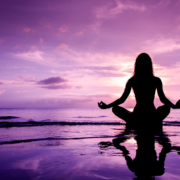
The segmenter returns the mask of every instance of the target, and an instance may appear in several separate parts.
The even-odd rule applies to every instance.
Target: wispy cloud
[[[39,41],[41,43],[45,42],[44,41],[43,38],[40,38]]]
[[[32,82],[36,82],[37,80],[35,76],[30,75],[22,76],[24,75],[20,75],[16,77],[16,81],[21,81]]]
[[[48,28],[52,28],[52,24],[48,23],[50,24],[46,24],[45,27]]]
[[[157,38],[149,40],[146,41],[144,47],[142,48],[148,51],[146,52],[149,52],[153,54],[157,54],[170,52],[180,49],[180,41],[176,38]]]
[[[0,45],[3,41],[3,39],[0,39]]]
[[[54,90],[65,89],[71,89],[72,87],[72,86],[67,84],[63,84],[61,85],[53,85],[43,86],[39,86],[42,88]]]
[[[33,51],[35,52],[28,51],[30,52],[19,53],[13,54],[14,57],[19,59],[24,60],[30,61],[38,63],[43,64],[45,60],[44,59],[42,55],[43,55],[43,52],[39,51]]]
[[[61,43],[58,47],[57,46],[55,50],[56,52],[60,51],[64,50],[63,51],[67,49],[68,47],[68,45],[64,43],[62,45]]]
[[[62,26],[59,28],[60,32],[64,33],[68,31],[68,28],[66,26]]]
[[[13,80],[12,84],[17,85],[21,85],[19,84],[26,85],[31,85],[29,84],[33,85],[36,81],[37,83],[37,78],[35,76],[29,75],[19,75],[17,76],[16,76],[15,80]]]
[[[155,71],[156,75],[162,78],[164,85],[176,85],[180,84],[179,80],[180,78],[180,73],[179,75],[180,69],[180,64],[179,62],[175,64],[170,67],[167,67],[169,68],[159,65],[155,65],[155,69],[157,69],[157,71]]]
[[[79,31],[81,32],[77,32],[76,35],[78,36],[83,35],[83,31]]]
[[[95,7],[94,12],[96,19],[96,21],[89,27],[92,29],[96,32],[99,32],[99,27],[103,24],[105,20],[113,18],[124,11],[127,10],[141,11],[142,12],[146,10],[145,6],[137,4],[134,2],[129,2],[123,3],[122,1],[116,0],[115,2],[116,6],[114,7],[112,7],[110,3],[96,8]]]
[[[0,90],[0,94],[4,93],[6,91],[4,90]]]
[[[111,7],[110,5],[105,5],[101,7],[97,8],[95,8],[94,12],[97,19],[108,19],[113,17],[120,13],[124,12],[123,11],[131,9],[131,10],[140,11],[145,11],[145,6],[141,5],[138,5],[134,2],[129,2],[123,3],[120,1],[116,0],[115,3],[116,1],[116,7],[112,8]]]
[[[13,47],[13,49],[17,49],[21,47],[18,45],[17,45]]]
[[[26,27],[22,30],[25,32],[30,32],[31,30],[31,29]]]

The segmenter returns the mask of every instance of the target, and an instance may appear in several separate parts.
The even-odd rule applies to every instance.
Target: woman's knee
[[[112,107],[112,111],[115,115],[116,114],[119,112],[119,108],[121,107],[118,106],[114,106]]]
[[[171,108],[169,106],[165,105],[158,107],[157,110],[157,115],[161,122],[163,120],[169,115],[170,111]]]

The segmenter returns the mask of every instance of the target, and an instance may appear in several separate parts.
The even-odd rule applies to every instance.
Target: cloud
[[[11,83],[14,84],[31,84],[35,82],[37,82],[37,80],[35,76],[29,75],[24,76],[22,75],[18,75],[17,77],[16,75],[16,79]]]
[[[0,45],[3,41],[3,39],[0,39]]]
[[[1,85],[4,83],[0,82],[0,86]]]
[[[0,94],[4,93],[6,91],[4,90],[0,90]]]
[[[46,28],[52,28],[52,25],[50,24],[45,25]]]
[[[67,82],[69,81],[59,76],[55,77],[51,77],[47,79],[42,80],[36,83],[39,85],[51,85],[63,83]]]
[[[137,11],[145,11],[145,7],[141,5],[141,6],[136,4],[132,2],[123,3],[120,1],[116,0],[116,7],[112,8],[111,9],[110,5],[106,5],[96,8],[95,8],[94,12],[97,19],[108,19],[113,17],[120,13],[121,13],[125,10],[131,9]]]
[[[17,49],[21,46],[17,45],[14,47],[13,48],[13,49]]]
[[[65,89],[70,89],[73,87],[71,85],[63,84],[61,85],[53,85],[43,86],[39,86],[42,88],[54,90]]]
[[[126,75],[126,74],[122,72],[120,73],[118,68],[114,66],[89,66],[89,67],[87,66],[85,67],[78,67],[76,68],[78,72],[79,71],[83,72],[87,75],[97,75],[101,77],[122,77]]]
[[[26,27],[26,28],[23,29],[24,32],[30,32],[31,30],[31,29]]]
[[[90,28],[96,32],[99,32],[99,28],[103,23],[105,20],[113,18],[124,11],[127,10],[141,11],[142,12],[146,10],[145,6],[141,5],[139,5],[133,2],[129,2],[123,3],[120,1],[117,0],[115,1],[116,5],[117,6],[112,8],[112,7],[110,3],[106,5],[100,6],[102,7],[95,8],[93,12],[94,12],[96,19],[96,20],[91,26],[90,24]]]
[[[21,53],[13,54],[14,57],[22,60],[26,60],[42,64],[44,64],[44,60],[45,61],[43,57],[42,56],[44,53],[40,51],[36,50],[38,51],[30,52],[32,51]]]
[[[81,86],[77,86],[74,88],[79,89],[83,89],[83,87]]]
[[[81,31],[79,32],[78,32],[75,34],[79,36],[84,34],[83,33],[82,31]]]
[[[63,33],[68,31],[68,28],[66,26],[62,26],[58,29],[61,30],[59,31]]]
[[[98,76],[107,77],[122,77],[126,76],[126,74],[120,73],[116,73],[105,71],[95,71],[94,73],[98,75]]]
[[[175,85],[180,84],[179,80],[180,78],[180,62],[176,63],[176,64],[172,66],[167,68],[163,66],[157,65],[155,66],[155,70],[157,69],[157,71],[155,71],[155,75],[156,74],[158,76],[162,78],[164,86],[165,85]]]
[[[164,7],[169,5],[171,2],[171,0],[159,0],[161,1],[157,4],[160,6],[164,6]]]
[[[148,40],[146,41],[144,47],[143,45],[143,49],[147,50],[147,52],[150,52],[154,54],[159,54],[163,53],[170,52],[177,50],[179,50],[180,48],[180,43],[177,39],[171,38],[156,38],[154,39]]]
[[[39,42],[42,43],[44,42],[42,37],[41,39],[40,37]]]
[[[35,76],[30,75],[22,76],[24,75],[20,75],[16,77],[16,81],[21,81],[32,82],[36,82],[37,81],[35,77]]]
[[[68,44],[67,46],[64,42],[63,44],[61,44],[57,47],[56,47],[55,51],[59,51],[66,50],[68,46]]]
[[[37,47],[33,45],[33,46],[30,47],[31,52],[32,51],[36,51],[38,48]]]

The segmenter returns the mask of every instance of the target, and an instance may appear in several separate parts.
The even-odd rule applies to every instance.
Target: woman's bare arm
[[[157,92],[162,103],[169,106],[170,107],[174,109],[177,108],[176,105],[175,105],[168,99],[166,97],[163,90],[162,82],[160,78],[157,78]]]
[[[132,85],[131,87],[131,79],[129,80],[128,81],[125,88],[124,92],[120,98],[113,102],[109,104],[108,105],[101,101],[102,102],[98,103],[98,105],[101,109],[105,109],[110,108],[117,105],[124,103],[128,96],[129,96],[131,89]]]

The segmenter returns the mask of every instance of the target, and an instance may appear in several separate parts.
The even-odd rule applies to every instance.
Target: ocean
[[[105,110],[97,109],[0,109],[0,152],[1,156],[0,165],[0,175],[1,179],[74,179],[134,179],[137,175],[129,168],[126,156],[123,149],[124,147],[128,149],[130,159],[135,159],[137,152],[137,144],[136,133],[132,130],[127,132],[125,122],[114,115],[110,109]],[[170,150],[166,152],[164,163],[164,173],[160,176],[154,177],[160,179],[180,179],[180,169],[178,165],[180,161],[180,110],[171,110],[170,114],[163,122],[163,131],[155,136],[155,149],[158,157],[167,144],[171,146]],[[121,139],[120,143],[123,147],[113,145],[114,139]]]

